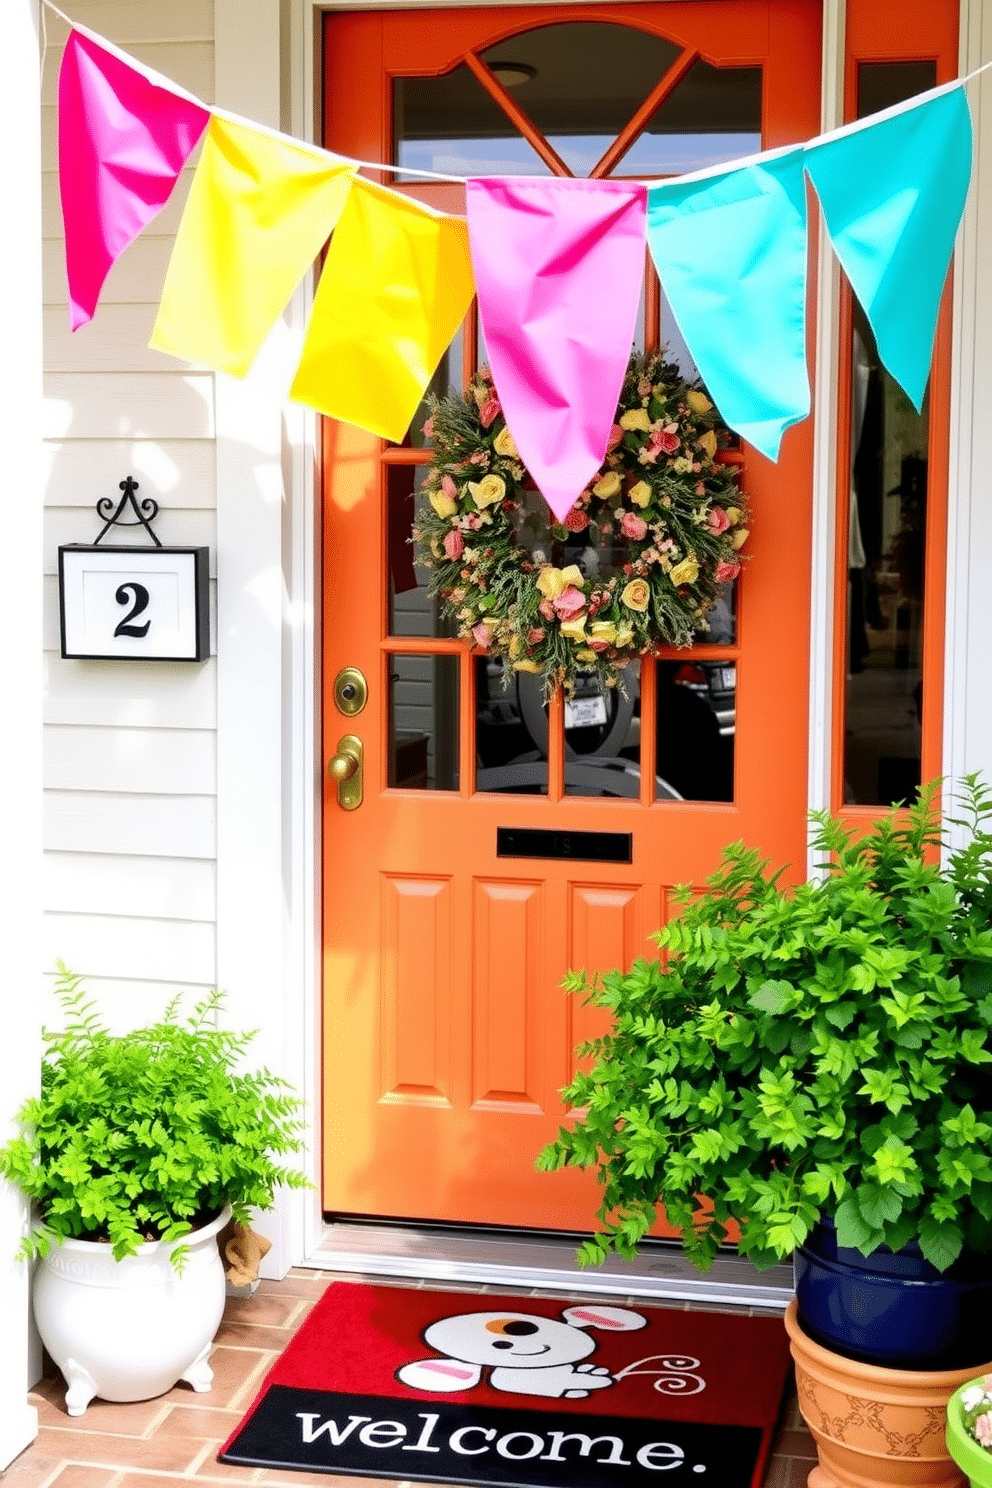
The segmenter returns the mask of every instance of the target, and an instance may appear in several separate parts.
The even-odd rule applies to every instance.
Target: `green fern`
[[[181,1021],[181,996],[171,1000],[160,1022],[117,1037],[108,1031],[79,977],[59,961],[56,994],[64,1014],[61,1030],[45,1032],[40,1097],[26,1101],[18,1116],[19,1133],[0,1149],[0,1174],[20,1187],[35,1205],[36,1220],[21,1249],[25,1257],[42,1255],[66,1238],[106,1241],[118,1260],[135,1253],[143,1240],[175,1241],[211,1220],[229,1203],[236,1219],[247,1224],[251,1208],[271,1208],[276,1187],[308,1187],[304,1174],[278,1160],[302,1149],[300,1103],[287,1083],[265,1069],[245,1073],[242,1059],[254,1035],[216,1027],[224,996],[214,991],[195,1005],[192,1015]],[[185,1247],[177,1247],[172,1260],[181,1269]]]

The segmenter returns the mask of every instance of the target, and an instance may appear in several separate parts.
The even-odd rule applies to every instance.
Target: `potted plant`
[[[971,1380],[957,1389],[948,1404],[946,1441],[951,1457],[968,1478],[972,1488],[992,1488],[992,1376]]]
[[[706,1270],[735,1221],[741,1249],[759,1268],[798,1254],[793,1349],[817,1349],[816,1370],[838,1358],[848,1398],[865,1397],[865,1371],[903,1380],[938,1373],[946,1396],[986,1359],[988,1306],[992,1298],[992,1087],[989,1076],[992,1011],[992,791],[968,776],[956,799],[968,840],[940,863],[939,781],[923,789],[913,807],[885,818],[863,837],[825,813],[814,813],[814,846],[823,859],[821,877],[787,890],[756,852],[735,843],[702,896],[682,895],[682,913],[655,936],[661,955],[591,986],[580,972],[565,983],[613,1014],[613,1031],[582,1051],[594,1058],[563,1094],[578,1116],[538,1159],[546,1169],[571,1164],[599,1169],[601,1230],[583,1247],[581,1259],[595,1264],[612,1249],[630,1256],[663,1207],[691,1260]],[[816,1406],[800,1372],[800,1402],[816,1434]],[[823,1420],[839,1419],[834,1399]]]
[[[46,1032],[40,1096],[25,1103],[18,1116],[19,1134],[0,1149],[0,1174],[18,1185],[33,1202],[36,1220],[23,1242],[23,1255],[40,1258],[34,1289],[35,1315],[43,1341],[68,1381],[68,1413],[81,1415],[94,1394],[115,1401],[150,1398],[186,1378],[196,1390],[209,1390],[212,1375],[206,1360],[224,1305],[224,1275],[216,1238],[230,1217],[247,1224],[251,1208],[270,1208],[276,1186],[306,1187],[304,1175],[277,1160],[300,1149],[299,1100],[270,1072],[241,1073],[242,1056],[253,1036],[216,1027],[223,996],[211,992],[181,1021],[180,998],[172,1000],[159,1023],[118,1036],[109,1033],[75,976],[60,962],[56,990],[65,1023],[60,1032]]]

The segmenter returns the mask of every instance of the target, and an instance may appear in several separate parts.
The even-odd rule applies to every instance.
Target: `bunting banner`
[[[638,182],[573,179],[470,179],[466,184],[468,222],[482,330],[495,386],[522,460],[559,522],[603,462],[633,339],[644,268],[646,188]]]
[[[775,460],[785,430],[809,413],[805,318],[808,236],[804,170],[814,186],[832,245],[870,322],[882,362],[919,409],[924,398],[939,307],[972,168],[972,127],[963,78],[803,144],[665,182],[560,178],[474,178],[466,181],[467,223],[355,175],[379,163],[349,160],[209,107],[85,28],[72,27],[60,67],[58,152],[71,327],[90,321],[112,264],[163,207],[204,132],[206,137],[170,263],[151,342],[155,348],[242,376],[300,281],[331,237],[290,396],[396,443],[401,440],[476,291],[493,382],[521,456],[559,521],[602,464],[632,342],[648,245],[683,338],[723,419],[756,449]]]
[[[165,205],[185,164],[210,121],[209,110],[162,76],[139,66],[90,33],[74,27],[65,46],[58,81],[58,159],[71,325],[73,331],[93,318],[105,279],[114,262]]]
[[[920,412],[928,378],[939,306],[970,181],[972,158],[972,131],[970,113],[964,88],[959,83],[912,107],[899,106],[806,148],[806,168],[818,196],[831,242],[872,328],[882,362]]]
[[[806,195],[801,147],[757,164],[692,179],[660,183],[648,187],[647,234],[651,254],[680,330],[708,391],[727,424],[771,460],[776,460],[784,430],[807,416],[810,407],[805,320],[807,244]]]
[[[433,374],[471,304],[474,288],[466,224],[399,194],[356,178],[334,233],[321,274],[301,358],[289,396],[331,417],[353,423],[391,441],[402,441]]]
[[[311,267],[339,219],[356,169],[351,162],[215,114],[210,122],[169,265],[159,311],[149,344],[154,348],[242,377],[307,270]]]

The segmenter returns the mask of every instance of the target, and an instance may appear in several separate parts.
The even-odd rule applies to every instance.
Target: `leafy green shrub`
[[[581,1050],[596,1061],[563,1092],[569,1106],[585,1109],[538,1158],[544,1170],[570,1165],[598,1168],[602,1229],[579,1253],[585,1263],[601,1262],[612,1249],[631,1257],[662,1205],[694,1264],[707,1270],[732,1218],[741,1225],[740,1249],[760,1268],[782,1260],[805,1239],[822,1210],[835,1216],[839,1244],[867,1255],[883,1243],[895,1251],[914,1238],[931,1264],[944,1271],[964,1248],[992,1252],[992,1086],[987,1071],[992,1013],[992,791],[969,775],[956,798],[968,840],[940,866],[939,781],[925,788],[913,808],[885,818],[861,841],[837,819],[814,812],[816,850],[824,855],[822,879],[783,891],[758,854],[735,843],[700,898],[681,891],[682,914],[654,937],[665,959],[637,961],[628,975],[613,970],[593,987],[580,972],[564,984],[613,1014],[613,1031]]]
[[[67,1237],[110,1242],[116,1260],[135,1253],[143,1240],[173,1241],[210,1221],[229,1203],[237,1220],[248,1223],[250,1207],[270,1208],[276,1186],[307,1187],[303,1173],[278,1165],[276,1158],[301,1150],[299,1102],[284,1081],[266,1071],[238,1073],[241,1056],[255,1034],[220,1030],[211,1021],[224,1000],[216,991],[197,1004],[192,1017],[179,1021],[180,997],[173,1000],[157,1024],[119,1036],[109,1034],[75,976],[60,962],[56,990],[67,1022],[62,1032],[45,1032],[40,1097],[28,1100],[18,1114],[20,1134],[0,1149],[0,1174],[15,1183],[35,1204],[37,1220],[21,1248],[25,1256],[43,1255]],[[173,1259],[181,1267],[184,1248],[178,1246]]]

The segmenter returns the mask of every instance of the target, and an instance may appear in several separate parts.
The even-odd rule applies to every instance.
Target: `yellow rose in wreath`
[[[648,432],[651,427],[651,421],[646,410],[642,408],[638,408],[625,411],[620,420],[620,427],[629,431],[639,431]]]
[[[571,640],[578,641],[586,639],[585,630],[587,615],[583,614],[576,618],[562,622],[560,626],[561,634]]]
[[[617,639],[617,627],[613,622],[605,621],[596,621],[591,624],[589,634],[590,640],[604,642],[612,645]]]
[[[749,529],[742,527],[736,530],[731,537],[731,545],[735,550],[739,550],[747,539],[749,533]]]
[[[693,412],[700,415],[709,412],[713,406],[711,401],[701,391],[695,390],[689,390],[686,394],[686,401]]]
[[[438,517],[446,519],[454,515],[457,510],[457,503],[452,497],[439,490],[429,492],[430,502]]]
[[[650,589],[646,580],[639,578],[630,581],[623,591],[620,597],[621,601],[626,607],[639,613],[644,613],[648,607],[650,596]]]
[[[510,430],[504,426],[494,441],[494,451],[503,458],[512,459],[518,459],[519,452]]]
[[[481,509],[502,502],[506,493],[506,486],[503,478],[495,474],[488,474],[479,482],[469,482],[468,489],[476,506]]]
[[[694,583],[698,577],[699,571],[699,563],[695,557],[688,556],[670,570],[669,576],[673,584],[677,587]]]
[[[513,671],[537,674],[541,673],[541,667],[536,661],[528,659],[523,659],[513,663]]]
[[[593,493],[603,499],[608,499],[620,493],[622,483],[619,473],[615,471],[609,471],[601,477],[593,487]]]
[[[642,508],[646,507],[650,503],[652,496],[651,486],[646,481],[638,481],[628,492],[629,499],[633,504]]]

